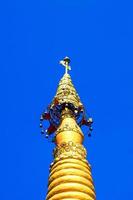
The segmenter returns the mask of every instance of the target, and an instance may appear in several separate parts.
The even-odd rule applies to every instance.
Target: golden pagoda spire
[[[50,124],[49,128],[46,131],[46,137],[54,134],[54,140],[56,146],[53,152],[54,160],[50,166],[50,173],[49,177],[48,190],[46,200],[94,200],[96,199],[94,186],[91,174],[91,169],[89,164],[86,158],[86,150],[82,143],[83,143],[84,136],[80,127],[83,125],[87,125],[91,130],[92,118],[86,119],[83,105],[73,85],[70,75],[68,74],[70,60],[67,56],[63,61],[60,62],[66,69],[65,73],[61,80],[60,80],[56,95],[47,110],[47,112],[44,112],[41,116],[41,122],[40,126],[43,127],[42,122],[44,119],[49,120]],[[42,128],[42,134],[44,131]]]

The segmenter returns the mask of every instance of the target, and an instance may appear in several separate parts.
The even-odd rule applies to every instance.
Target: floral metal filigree
[[[55,148],[53,153],[55,158],[59,158],[70,157],[77,157],[75,158],[85,159],[87,154],[86,151],[86,150],[83,146],[83,145],[70,141],[66,143],[65,142],[60,145],[59,145]]]

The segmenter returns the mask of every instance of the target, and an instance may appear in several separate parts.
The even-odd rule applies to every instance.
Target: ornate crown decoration
[[[48,107],[46,111],[42,113],[40,119],[40,123],[41,133],[44,134],[44,132],[47,139],[51,134],[54,134],[57,130],[61,122],[62,117],[62,113],[65,109],[69,109],[70,112],[71,110],[71,114],[75,119],[77,123],[80,127],[83,125],[85,125],[89,127],[89,136],[91,135],[92,127],[93,120],[90,118],[87,119],[84,107],[81,101],[79,96],[76,91],[71,79],[70,75],[68,73],[69,70],[71,70],[71,67],[69,66],[70,60],[68,57],[65,57],[61,62],[60,60],[60,64],[65,67],[65,73],[59,83],[56,94],[51,103]],[[44,128],[43,123],[46,119],[49,123],[49,127],[46,129]]]

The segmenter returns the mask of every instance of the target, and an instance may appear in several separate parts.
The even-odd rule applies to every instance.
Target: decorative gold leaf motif
[[[65,156],[66,157],[76,157],[74,156],[81,158],[81,159],[85,159],[86,157],[86,149],[82,146],[84,145],[74,143],[71,141],[67,142],[69,143],[63,143],[60,145],[59,145],[55,148],[53,153],[55,158],[60,158],[60,156],[63,157]],[[62,153],[62,156],[61,155]]]

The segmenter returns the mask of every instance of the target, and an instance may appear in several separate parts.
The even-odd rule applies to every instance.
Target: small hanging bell
[[[44,134],[44,130],[41,130],[41,134]]]
[[[89,137],[91,137],[91,133],[89,131],[88,136]]]
[[[47,134],[44,136],[47,138],[50,136]]]
[[[40,121],[43,121],[43,116],[41,114]]]
[[[44,127],[43,126],[41,122],[40,124],[40,128]]]
[[[89,130],[92,131],[94,129],[91,127],[89,127]]]

